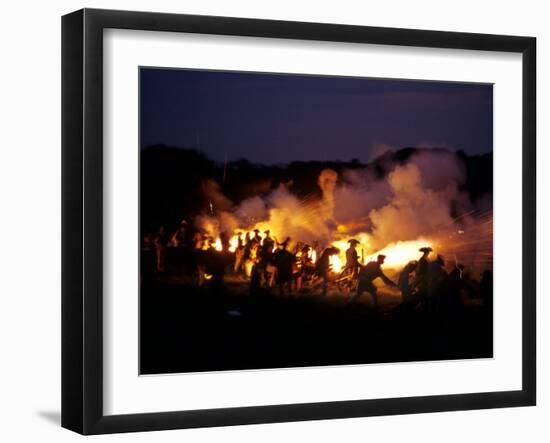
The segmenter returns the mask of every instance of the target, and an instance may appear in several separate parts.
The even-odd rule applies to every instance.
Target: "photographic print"
[[[486,358],[493,357],[493,84],[474,83],[140,67],[140,239],[140,374],[154,374]]]

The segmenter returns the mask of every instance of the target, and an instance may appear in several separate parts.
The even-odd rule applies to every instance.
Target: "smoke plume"
[[[339,173],[331,169],[324,169],[317,179],[322,198],[301,200],[289,190],[289,185],[283,184],[264,196],[255,196],[247,199],[234,206],[214,184],[207,182],[209,197],[218,209],[216,218],[211,214],[201,216],[197,223],[209,232],[233,232],[237,230],[268,229],[280,242],[289,236],[293,241],[315,242],[326,245],[355,236],[368,239],[369,247],[377,251],[392,243],[427,238],[444,237],[448,232],[456,231],[455,218],[476,209],[472,204],[468,194],[462,191],[466,178],[466,168],[463,160],[454,152],[441,151],[420,151],[412,155],[404,162],[385,160],[386,174],[381,174],[369,167],[344,170]],[[462,226],[468,225],[468,217],[462,217],[461,222]]]

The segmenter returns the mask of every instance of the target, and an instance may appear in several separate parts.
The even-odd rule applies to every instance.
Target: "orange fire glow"
[[[340,273],[343,269],[346,262],[346,251],[349,246],[348,239],[353,238],[359,241],[356,247],[359,257],[360,263],[365,264],[372,260],[375,260],[380,253],[386,256],[384,266],[389,269],[398,269],[406,265],[409,261],[414,260],[419,258],[419,249],[428,246],[435,249],[437,245],[432,241],[425,238],[420,238],[415,240],[394,242],[389,244],[383,248],[378,250],[374,249],[371,245],[369,234],[365,233],[359,233],[352,236],[333,241],[331,245],[339,249],[339,253],[330,257],[329,261],[333,273]],[[234,234],[229,241],[229,252],[235,252],[238,245],[238,234]],[[307,253],[313,263],[317,262],[317,251],[312,249]],[[213,246],[215,250],[222,251],[222,243],[220,238],[216,238]],[[254,231],[249,231],[250,238],[254,235]],[[264,236],[260,235],[263,241]]]

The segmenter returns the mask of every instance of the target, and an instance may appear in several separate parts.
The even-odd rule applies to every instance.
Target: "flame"
[[[343,267],[342,263],[343,263],[339,255],[333,255],[329,257],[329,262],[331,266],[332,271],[335,273],[339,273],[341,272]]]
[[[245,266],[244,267],[246,276],[250,278],[252,273],[252,268],[254,264],[251,260],[248,260],[245,264]]]
[[[301,199],[283,185],[272,191],[268,199],[260,198],[262,210],[257,213],[252,209],[249,216],[245,210],[248,206],[243,203],[234,214],[226,213],[226,217],[215,216],[213,206],[207,207],[197,219],[204,241],[196,242],[197,247],[219,251],[227,250],[238,255],[239,232],[244,246],[247,238],[257,237],[264,244],[266,229],[275,243],[273,251],[277,250],[277,243],[290,238],[288,250],[296,253],[300,243],[306,242],[312,248],[307,254],[312,263],[316,263],[323,248],[331,246],[338,248],[339,252],[330,258],[331,271],[339,274],[346,264],[346,252],[350,246],[349,240],[353,238],[358,242],[355,246],[359,262],[364,265],[381,254],[386,256],[384,267],[391,270],[401,270],[409,261],[420,259],[419,249],[428,246],[438,250],[435,254],[449,255],[463,264],[492,267],[492,212],[475,213],[475,217],[468,212],[453,220],[449,216],[448,206],[449,196],[445,193],[438,193],[423,189],[421,172],[415,164],[403,166],[399,166],[388,175],[387,183],[393,195],[391,202],[379,208],[362,211],[335,211],[336,198],[343,195],[342,205],[352,207],[360,203],[365,195],[361,189],[354,189],[355,179],[347,185],[340,187],[337,172],[327,169],[320,172],[318,184],[322,192],[322,199],[307,196]],[[250,275],[253,262],[258,259],[256,247],[246,249],[245,274]],[[420,212],[433,214],[429,217],[414,217],[409,226],[408,217]],[[230,234],[229,245],[221,242],[222,232]],[[260,232],[256,237],[255,230]]]
[[[389,244],[389,245],[373,254],[369,255],[365,260],[367,262],[376,259],[379,254],[382,254],[386,256],[384,267],[395,269],[405,266],[409,261],[417,259],[420,257],[419,249],[426,246],[434,248],[434,242],[423,239],[416,239],[418,240],[406,241],[400,241]]]
[[[394,242],[379,250],[374,250],[370,246],[369,235],[365,233],[359,233],[353,237],[360,242],[356,247],[359,257],[360,263],[365,264],[372,260],[376,260],[378,255],[382,254],[386,256],[384,267],[391,269],[398,269],[405,266],[409,261],[417,259],[420,257],[419,249],[427,246],[435,249],[435,245],[433,241],[421,238],[415,240]],[[348,240],[352,237],[331,242],[333,247],[338,248],[340,252],[331,259],[332,271],[337,273],[341,271],[346,261],[346,251],[349,247]]]
[[[233,235],[230,240],[229,243],[229,249],[228,247],[229,252],[235,252],[238,246],[238,235]]]
[[[420,258],[419,249],[428,246],[435,249],[435,242],[424,238],[419,238],[415,240],[405,241],[399,241],[391,243],[379,250],[372,250],[369,233],[358,233],[351,237],[344,237],[332,242],[331,245],[339,249],[339,253],[330,257],[329,262],[333,273],[340,273],[344,268],[346,261],[346,251],[349,247],[349,241],[352,237],[359,242],[356,247],[359,257],[360,263],[365,264],[372,260],[376,260],[378,255],[382,254],[386,256],[384,266],[389,269],[399,269],[406,265],[409,261]],[[233,253],[237,250],[239,239],[239,234],[233,234],[229,241],[228,251]],[[216,251],[222,251],[223,247],[221,239],[217,237],[212,245]],[[317,259],[317,251],[312,248],[308,253],[308,257],[311,259],[312,263],[316,263]],[[245,268],[246,275],[250,275],[252,263],[246,263]],[[344,227],[340,227],[339,231],[336,235],[340,236],[344,234]],[[248,231],[251,238],[256,234],[252,231]],[[267,225],[263,224],[262,228],[269,229]],[[266,237],[260,233],[260,237],[262,240]],[[273,251],[277,249],[276,242]]]

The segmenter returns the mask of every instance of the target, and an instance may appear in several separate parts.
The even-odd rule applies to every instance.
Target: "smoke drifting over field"
[[[464,161],[453,152],[441,151],[418,151],[405,162],[391,162],[384,165],[388,173],[381,177],[368,168],[345,169],[339,173],[331,169],[323,169],[318,178],[321,197],[298,198],[292,191],[292,184],[281,184],[267,195],[250,197],[233,206],[220,189],[210,183],[206,187],[216,210],[197,218],[197,224],[216,238],[223,231],[231,235],[253,229],[268,230],[280,241],[290,236],[291,242],[300,241],[325,245],[337,243],[341,246],[351,237],[359,237],[367,254],[381,250],[394,243],[428,239],[440,251],[455,254],[460,247],[449,247],[449,239],[465,227],[477,226],[475,220],[471,215],[479,211],[467,192],[461,190],[467,179]],[[491,241],[491,230],[484,230],[486,241]],[[492,201],[489,196],[481,201]],[[482,235],[476,231],[474,235]]]

